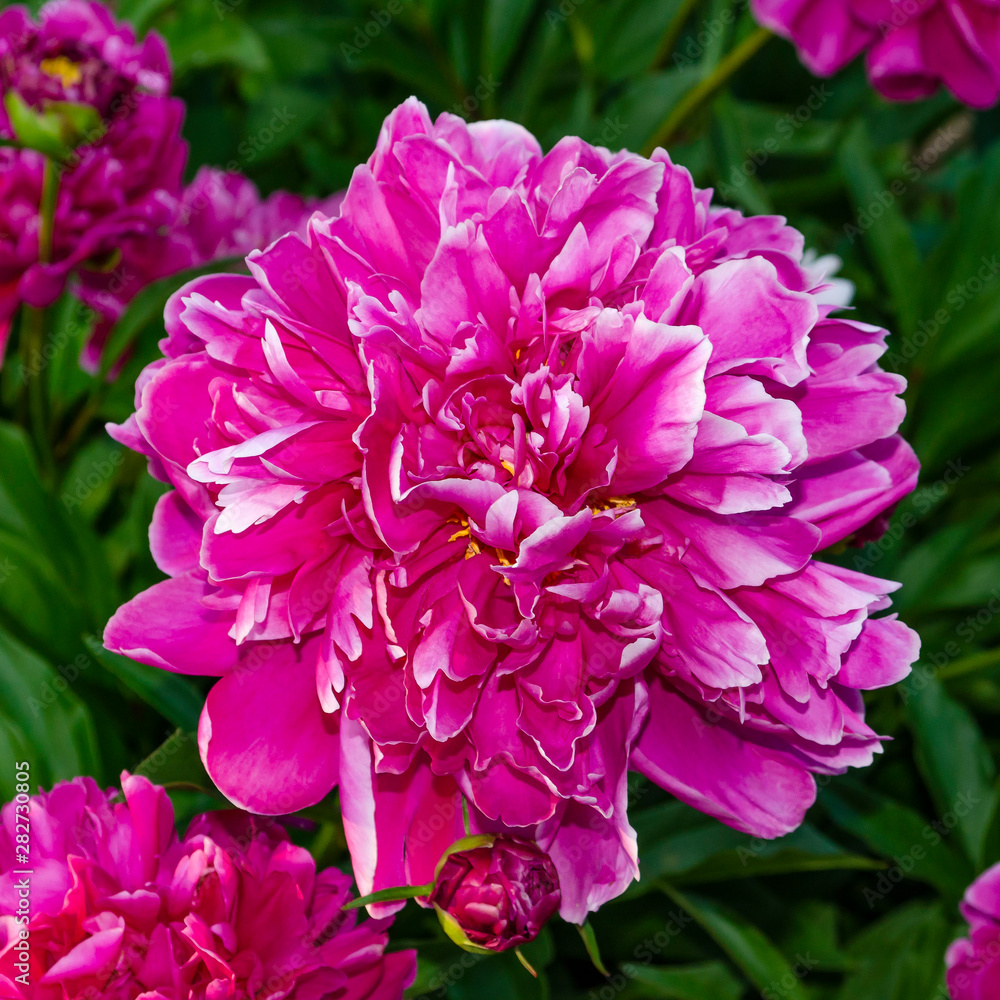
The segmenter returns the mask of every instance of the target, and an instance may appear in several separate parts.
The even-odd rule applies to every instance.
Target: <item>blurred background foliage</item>
[[[420,947],[420,979],[411,994],[456,998],[591,998],[927,1000],[943,997],[943,952],[961,926],[956,904],[973,875],[1000,859],[997,765],[1000,706],[1000,350],[1000,113],[973,114],[944,95],[912,106],[888,105],[873,94],[858,63],[829,82],[811,78],[784,41],[769,40],[727,80],[728,54],[751,52],[762,40],[743,1],[711,0],[121,0],[119,14],[166,36],[174,57],[177,93],[186,101],[192,172],[206,162],[246,172],[265,192],[281,187],[321,196],[343,187],[372,149],[384,115],[412,92],[437,112],[516,119],[550,146],[569,133],[609,147],[641,150],[669,130],[669,153],[722,200],[748,212],[785,214],[820,254],[836,253],[857,289],[857,316],[893,330],[886,366],[909,376],[907,434],[923,460],[922,486],[898,508],[887,536],[867,547],[828,554],[845,565],[904,582],[894,608],[924,636],[924,655],[908,683],[869,697],[870,720],[891,739],[875,767],[826,782],[805,827],[780,842],[755,842],[636,781],[630,811],[639,836],[643,880],[591,920],[609,978],[596,970],[576,929],[555,921],[527,951],[540,976],[534,981],[510,955],[481,960],[451,946],[425,912],[411,905],[396,923],[396,945]],[[155,354],[169,281],[141,296],[118,327],[116,345],[131,352],[117,380],[106,388],[77,367],[90,318],[68,298],[58,307],[54,355],[42,371],[53,405],[56,467],[41,473],[26,435],[11,421],[0,424],[0,741],[4,760],[29,759],[39,785],[85,772],[113,784],[124,767],[172,784],[181,816],[212,804],[192,740],[205,685],[110,656],[98,643],[104,623],[119,602],[158,579],[145,534],[161,486],[101,429],[131,412],[134,376]],[[347,864],[333,801],[308,812],[294,834],[325,864]],[[4,412],[12,419],[22,375],[12,362],[0,374]],[[0,772],[0,793],[9,798],[13,771]]]

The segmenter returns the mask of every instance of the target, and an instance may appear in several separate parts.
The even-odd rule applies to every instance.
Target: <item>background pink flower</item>
[[[954,941],[946,955],[948,989],[952,1000],[987,1000],[1000,994],[1000,863],[981,875],[967,890],[961,910],[970,927],[969,937]]]
[[[942,84],[964,103],[981,109],[993,105],[1000,94],[1000,4],[995,0],[791,0],[752,0],[753,13],[762,24],[794,42],[808,68],[823,77],[836,72],[865,50],[868,72],[872,84],[889,100],[908,101],[928,97]]]
[[[16,92],[27,105],[42,111],[50,100],[93,105],[106,129],[100,136],[86,137],[67,164],[61,166],[51,263],[39,263],[38,239],[44,156],[32,150],[0,148],[0,347],[6,339],[10,320],[20,301],[43,307],[56,299],[73,269],[103,268],[125,238],[155,231],[174,217],[188,149],[180,137],[183,104],[169,97],[170,69],[165,44],[154,32],[138,44],[129,26],[116,24],[105,6],[90,0],[61,0],[43,6],[36,23],[23,6],[9,6],[0,13],[0,92]],[[14,136],[6,112],[0,107],[0,138]]]
[[[77,778],[31,798],[28,808],[31,836],[29,987],[19,983],[18,869],[26,866],[15,862],[16,803],[4,806],[0,831],[0,987],[5,997],[39,1000],[299,1000],[399,1000],[414,976],[414,953],[385,954],[387,920],[356,923],[356,916],[341,909],[350,897],[351,878],[332,868],[318,873],[309,852],[292,844],[280,826],[232,810],[196,816],[182,840],[175,834],[172,806],[164,790],[142,778],[123,774],[124,803],[116,803],[89,778]]]
[[[340,213],[249,257],[252,277],[216,276],[194,282],[167,304],[165,354],[137,382],[137,411],[113,436],[150,457],[152,473],[177,487],[159,502],[149,537],[166,579],[118,610],[104,636],[109,648],[172,671],[223,676],[207,698],[198,739],[209,772],[229,797],[251,811],[281,813],[318,801],[337,783],[360,891],[430,882],[440,854],[462,834],[461,797],[469,801],[473,829],[534,840],[557,866],[564,916],[578,922],[637,876],[636,836],[628,823],[626,773],[630,766],[687,802],[742,830],[773,838],[796,827],[816,795],[813,776],[871,763],[880,739],[865,723],[861,691],[899,681],[918,652],[916,636],[884,611],[893,584],[813,559],[815,553],[851,538],[913,487],[918,464],[899,436],[902,380],[878,369],[886,331],[834,316],[836,298],[784,220],[717,208],[661,150],[649,160],[565,139],[546,155],[519,125],[430,117],[414,99],[388,117],[371,160],[356,169]]]
[[[294,231],[303,234],[310,215],[318,210],[328,215],[336,214],[343,196],[340,192],[325,199],[311,199],[279,190],[262,199],[256,185],[242,174],[204,166],[184,189],[174,221],[162,232],[141,234],[122,240],[120,263],[112,272],[82,271],[75,289],[80,298],[96,312],[100,319],[85,349],[84,361],[95,369],[111,329],[133,297],[147,285],[182,271],[232,257],[244,257],[254,249],[263,249],[279,237]]]

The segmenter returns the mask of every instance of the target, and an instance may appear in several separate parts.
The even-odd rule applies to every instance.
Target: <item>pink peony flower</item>
[[[470,125],[447,113],[434,122],[414,99],[388,117],[371,160],[356,170],[337,219],[312,218],[305,237],[288,236],[248,258],[253,276],[207,276],[175,295],[166,308],[165,358],[149,365],[137,384],[137,412],[112,435],[150,457],[152,473],[177,487],[159,502],[151,529],[152,551],[168,578],[119,609],[104,633],[107,647],[168,670],[220,676],[203,709],[199,739],[206,767],[226,795],[250,811],[281,814],[318,801],[337,783],[360,891],[430,882],[441,854],[462,835],[462,796],[469,801],[473,832],[506,833],[538,844],[558,870],[563,917],[579,922],[637,875],[635,835],[628,822],[626,772],[630,765],[682,799],[740,829],[771,838],[795,829],[816,795],[813,775],[869,764],[881,743],[865,722],[861,691],[899,681],[918,652],[915,634],[883,611],[894,584],[813,559],[815,553],[850,538],[914,486],[918,463],[896,431],[903,416],[902,379],[878,369],[886,331],[832,315],[836,298],[785,221],[718,208],[662,150],[649,160],[564,139],[546,156],[523,128],[501,120]]]
[[[181,190],[186,147],[180,139],[183,103],[167,96],[171,73],[165,45],[154,33],[138,44],[129,26],[116,25],[106,7],[90,0],[57,0],[42,7],[37,23],[22,6],[11,6],[0,12],[0,93],[16,92],[25,103],[41,111],[53,100],[93,105],[104,121],[103,135],[85,138],[70,162],[61,166],[51,263],[40,263],[38,240],[44,157],[35,151],[0,147],[0,348],[6,339],[11,317],[21,301],[42,307],[57,299],[73,269],[103,268],[124,239],[155,231],[173,218]],[[11,138],[13,134],[6,112],[0,106],[0,138]]]
[[[428,901],[437,912],[448,935],[465,949],[480,953],[496,952],[518,947],[533,940],[546,922],[558,912],[560,900],[558,875],[551,860],[535,846],[507,837],[487,837],[460,840],[442,860]]]
[[[0,991],[4,997],[53,1000],[399,1000],[416,972],[413,951],[385,955],[387,920],[356,923],[354,914],[343,911],[352,879],[333,868],[317,873],[309,852],[291,844],[281,827],[232,810],[196,816],[183,839],[175,834],[172,806],[164,790],[142,778],[123,774],[124,803],[117,804],[89,778],[77,778],[31,798],[25,809],[30,825],[30,866],[15,861],[18,804],[5,805],[0,828]],[[19,917],[20,869],[30,867],[27,925]],[[25,928],[30,948],[17,947]]]
[[[981,875],[968,889],[961,910],[970,926],[970,936],[956,941],[950,946],[946,956],[948,990],[952,1000],[989,1000],[1000,995],[1000,863]]]
[[[342,193],[319,201],[279,190],[262,199],[255,184],[243,175],[203,166],[183,192],[176,218],[166,231],[136,235],[122,241],[120,265],[111,272],[81,272],[76,290],[81,299],[97,313],[99,321],[83,357],[88,367],[95,369],[112,326],[119,319],[131,299],[147,285],[182,271],[231,257],[244,257],[254,249],[262,249],[289,231],[304,235],[307,221],[315,210],[331,216],[338,211]]]
[[[831,76],[865,50],[869,78],[876,89],[890,100],[909,101],[926,98],[942,84],[964,103],[981,109],[993,105],[1000,94],[1000,3],[993,0],[797,0],[751,0],[756,20],[795,44],[803,61],[816,75]]]

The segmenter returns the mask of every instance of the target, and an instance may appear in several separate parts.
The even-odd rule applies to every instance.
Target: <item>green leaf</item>
[[[994,345],[994,333],[1000,317],[1000,282],[998,278],[996,233],[1000,218],[1000,146],[994,145],[964,180],[958,192],[957,205],[948,215],[949,227],[937,243],[923,271],[924,283],[915,292],[923,303],[922,316],[926,322],[925,329],[930,335],[923,344],[914,342],[918,367],[942,366],[960,359],[969,361],[973,355],[990,353]],[[953,125],[946,125],[943,130],[946,134]]]
[[[794,967],[758,928],[737,914],[724,910],[717,904],[703,897],[685,895],[667,884],[664,891],[695,919],[757,988],[767,997],[768,992],[781,995],[786,1000],[809,1000],[801,979],[812,970],[811,959],[796,955]]]
[[[786,836],[775,840],[759,840],[747,837],[734,849],[723,852],[688,870],[673,877],[672,881],[681,884],[710,883],[750,877],[825,871],[878,869],[883,866],[878,860],[848,852],[807,823]]]
[[[31,764],[31,785],[50,787],[54,782],[80,775],[100,775],[101,769],[96,737],[90,713],[71,688],[84,667],[77,664],[66,665],[59,673],[33,651],[0,628],[0,743]],[[0,796],[7,801],[14,796],[12,757],[4,757],[7,766],[0,772]]]
[[[37,548],[38,558],[48,561],[52,571],[72,593],[71,606],[89,609],[90,632],[102,626],[117,605],[116,588],[104,559],[100,543],[89,526],[71,513],[72,500],[60,496],[59,503],[41,480],[27,436],[23,429],[12,424],[0,422],[0,521],[0,529],[6,529]]]
[[[843,971],[849,967],[850,961],[841,946],[839,928],[841,913],[835,902],[823,900],[810,899],[793,906],[788,913],[787,930],[779,940],[784,953],[808,955],[815,960],[817,971]]]
[[[893,305],[903,333],[910,334],[915,328],[919,317],[918,304],[914,292],[920,285],[921,265],[916,246],[899,204],[899,200],[907,185],[901,180],[887,180],[874,165],[874,152],[865,124],[859,120],[841,143],[839,161],[847,183],[857,215],[845,228],[852,243],[857,239],[870,250],[892,297]],[[862,232],[856,234],[851,227]]]
[[[578,928],[581,937],[587,952],[594,966],[606,978],[609,974],[601,958],[600,951],[593,927],[588,921]]]
[[[494,75],[502,77],[512,56],[517,48],[523,32],[538,0],[486,0],[485,9],[482,67],[483,73],[488,79]]]
[[[176,75],[180,77],[194,70],[205,70],[213,67],[230,66],[242,72],[258,74],[266,71],[269,65],[266,50],[259,36],[246,22],[236,14],[237,3],[226,4],[231,10],[221,18],[212,5],[196,0],[189,0],[184,5],[183,16],[173,21],[165,19],[157,27],[167,38]]]
[[[837,995],[837,1000],[936,1000],[947,995],[941,988],[944,951],[952,936],[951,930],[939,907],[919,903],[905,906],[863,931],[849,947],[848,951],[855,964],[855,971],[847,977]]]
[[[80,636],[92,627],[91,620],[82,606],[79,592],[67,585],[58,567],[38,545],[28,538],[0,529],[0,611],[9,629],[21,639],[51,659],[63,662],[72,660],[80,648]]]
[[[626,892],[626,898],[634,898],[653,890],[658,879],[665,878],[677,885],[702,884],[761,876],[821,871],[877,869],[883,867],[881,861],[848,852],[807,823],[786,837],[773,840],[753,838],[685,807],[680,810],[672,803],[655,811],[639,812],[634,822],[639,833],[641,881],[632,884]],[[691,829],[682,829],[685,822],[693,822]]]
[[[931,823],[909,808],[859,784],[841,779],[835,788],[826,788],[819,800],[832,819],[843,829],[855,835],[910,878],[929,883],[944,892],[959,896],[971,881],[974,873],[971,865],[955,851],[942,833]],[[885,882],[886,876],[875,880],[866,888],[880,898],[884,897],[896,880]]]
[[[105,649],[97,638],[89,635],[86,640],[87,647],[96,660],[143,700],[181,730],[193,731],[197,730],[204,699],[193,683],[183,676],[133,661],[125,657]]]
[[[650,966],[627,963],[622,965],[622,972],[630,978],[651,988],[651,995],[669,1000],[737,1000],[744,995],[744,984],[721,962],[714,961],[684,966]]]
[[[60,136],[65,145],[72,148],[84,143],[91,145],[97,142],[108,129],[94,105],[84,103],[51,101],[45,104],[45,116],[53,118],[57,122]]]
[[[53,116],[41,113],[27,105],[15,90],[8,90],[3,99],[5,108],[13,130],[18,140],[23,146],[40,152],[54,160],[61,161],[67,158],[72,148],[64,141],[59,121]]]
[[[939,681],[931,676],[921,675],[921,685],[908,686],[907,709],[916,742],[918,763],[934,799],[940,816],[949,823],[957,823],[957,835],[977,870],[990,860],[984,857],[985,836],[996,805],[994,788],[996,769],[982,732],[971,713],[947,695]]]
[[[134,769],[134,773],[144,776],[154,783],[166,786],[181,786],[206,792],[221,800],[225,799],[217,790],[204,768],[199,753],[196,733],[178,729]]]
[[[118,11],[121,18],[128,21],[138,33],[143,33],[159,14],[172,5],[176,0],[125,0],[120,5]]]
[[[686,93],[699,82],[704,72],[699,66],[655,73],[631,82],[621,97],[611,102],[597,132],[609,130],[614,133],[612,142],[606,140],[602,143],[612,148],[640,149],[652,137],[662,122],[679,103]]]

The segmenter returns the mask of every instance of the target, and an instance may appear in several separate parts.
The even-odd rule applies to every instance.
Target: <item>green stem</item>
[[[43,468],[50,472],[53,465],[49,436],[46,383],[41,370],[34,371],[36,360],[40,366],[43,359],[46,335],[46,310],[24,305],[21,333],[21,357],[28,401],[29,422]],[[42,194],[39,209],[38,258],[40,264],[50,263],[52,256],[54,227],[59,181],[59,172],[54,162],[47,157],[44,168]]]
[[[355,899],[344,905],[343,910],[355,909],[375,903],[397,901],[429,895],[433,890],[435,884],[431,883],[426,885],[414,886],[405,886],[383,889]]]
[[[25,304],[22,308],[22,316],[20,336],[20,347],[22,371],[25,384],[24,389],[27,400],[27,412],[31,428],[36,438],[45,425],[45,404],[44,383],[41,378],[41,372],[35,370],[36,362],[40,366],[45,337],[45,315],[44,310]]]
[[[43,176],[43,188],[40,209],[39,249],[39,262],[46,263],[51,262],[55,216],[58,195],[59,179],[59,172],[52,158],[46,158]]]
[[[937,673],[938,678],[942,680],[949,680],[967,675],[996,666],[1000,663],[1000,649],[992,649],[963,658],[941,668]]]
[[[684,27],[700,0],[682,0],[681,6],[678,12],[671,22],[661,41],[653,64],[654,68],[661,68],[673,53]]]
[[[665,146],[692,113],[712,97],[772,37],[772,33],[767,28],[759,28],[723,58],[712,73],[689,91],[666,119],[644,150],[644,155],[649,156],[658,147]]]

